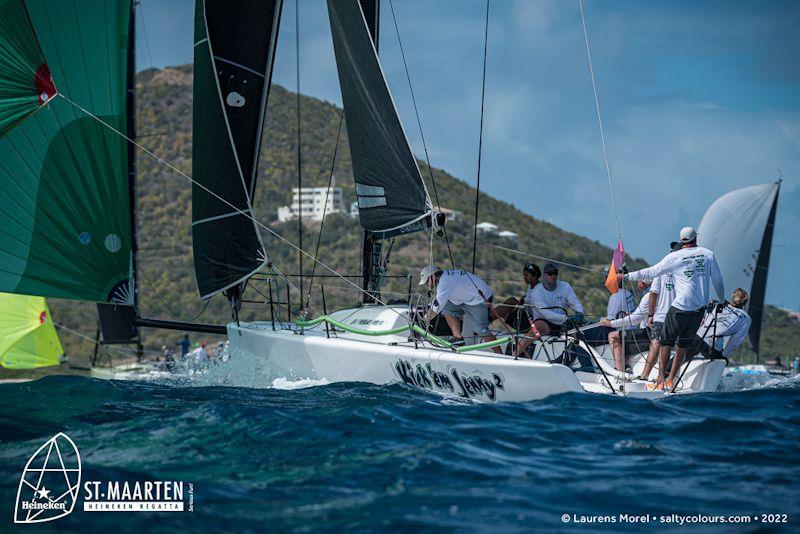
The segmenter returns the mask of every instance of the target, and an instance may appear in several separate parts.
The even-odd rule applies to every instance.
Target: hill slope
[[[223,297],[216,297],[204,306],[198,299],[192,262],[191,237],[191,183],[142,153],[138,156],[139,232],[141,259],[140,297],[144,316],[223,323],[231,314]],[[139,142],[183,171],[191,175],[192,66],[149,70],[137,75]],[[276,207],[288,204],[297,179],[295,107],[295,95],[279,86],[272,87],[259,169],[259,183],[255,200],[256,217],[293,244],[298,242],[297,223],[276,223]],[[572,234],[519,211],[512,205],[482,194],[480,201],[480,221],[490,221],[519,235],[517,250],[576,264],[601,272],[609,261],[611,250],[597,242]],[[341,109],[331,103],[301,96],[302,157],[304,185],[328,185]],[[448,233],[455,266],[470,268],[472,260],[472,222],[475,192],[471,186],[435,167],[432,171],[441,205],[464,213],[465,221],[448,223]],[[338,213],[327,218],[319,247],[319,260],[342,273],[357,274],[360,269],[360,233],[357,221]],[[480,238],[476,270],[502,298],[525,291],[519,277],[522,265],[533,258],[500,250],[492,245],[508,245],[501,238]],[[562,268],[562,278],[572,283],[591,317],[604,313],[607,297],[600,272]],[[793,355],[800,339],[800,328],[784,312],[770,307],[767,315],[780,329],[768,326],[764,335],[765,354]],[[391,274],[415,273],[427,261],[428,242],[422,235],[398,238],[392,257]],[[54,300],[51,305],[56,322],[92,336],[96,322],[94,305]],[[334,168],[337,186],[342,187],[346,207],[354,198],[353,181],[346,130],[343,126]],[[297,252],[275,237],[264,234],[268,253],[278,269],[285,273],[297,273]],[[359,296],[340,279],[327,278],[323,281],[328,308],[357,302]],[[61,338],[72,360],[86,357],[93,350],[90,341],[62,331]],[[158,351],[161,345],[172,345],[179,333],[149,330],[144,332],[146,348]],[[319,233],[319,224],[307,223],[304,232],[304,249],[313,253]],[[447,247],[440,237],[434,244],[434,262],[449,267]],[[241,318],[268,318],[269,308],[263,305],[247,306]],[[316,279],[310,304],[321,310],[320,279]],[[406,291],[408,280],[392,280],[385,286],[388,291]],[[420,163],[429,191],[434,194],[427,167]],[[304,272],[307,277],[312,271],[311,260],[304,260]],[[630,260],[631,266],[642,266],[641,260]],[[263,282],[258,289],[265,294],[269,289]],[[249,297],[263,301],[263,297],[251,292]],[[315,274],[326,272],[318,266]]]

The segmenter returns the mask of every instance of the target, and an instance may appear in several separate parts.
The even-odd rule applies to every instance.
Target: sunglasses
[[[557,271],[547,271],[546,274],[552,276],[557,276],[559,272],[559,271],[555,270]]]

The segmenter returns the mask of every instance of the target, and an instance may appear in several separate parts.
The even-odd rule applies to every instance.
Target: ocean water
[[[307,531],[330,530],[516,531],[539,530],[650,531],[656,529],[696,529],[698,524],[659,523],[659,517],[690,516],[708,531],[798,530],[800,523],[800,386],[792,379],[760,384],[728,383],[729,391],[671,398],[655,402],[606,396],[567,394],[527,403],[481,404],[444,398],[400,385],[339,384],[277,383],[275,388],[193,387],[155,383],[104,381],[81,377],[49,377],[32,382],[0,386],[0,531],[10,530],[19,478],[27,460],[40,445],[60,431],[70,436],[80,451],[84,480],[117,481],[177,480],[193,486],[193,512],[86,512],[82,510],[83,491],[73,514],[39,526],[21,525],[19,529],[87,531]],[[701,516],[749,515],[750,524],[719,523]],[[629,523],[631,516],[648,516],[648,522]],[[765,524],[761,514],[777,514],[771,524]]]

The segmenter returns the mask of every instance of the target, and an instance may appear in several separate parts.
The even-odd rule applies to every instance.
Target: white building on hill
[[[279,207],[277,213],[279,222],[284,222],[295,219],[301,214],[304,220],[317,221],[322,221],[324,215],[343,211],[342,188],[334,187],[335,179],[330,182],[332,187],[305,187],[292,189],[293,197],[291,205]]]

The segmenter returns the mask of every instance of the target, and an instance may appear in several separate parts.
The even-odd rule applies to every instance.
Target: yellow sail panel
[[[0,366],[11,369],[28,369],[58,365],[64,352],[58,337],[45,299],[41,297],[0,293]]]

